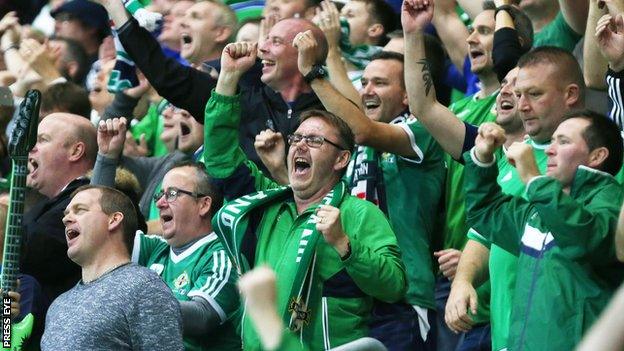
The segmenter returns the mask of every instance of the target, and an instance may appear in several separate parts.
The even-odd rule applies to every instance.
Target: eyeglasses
[[[287,138],[289,145],[297,144],[303,140],[306,144],[308,146],[312,148],[319,148],[326,142],[332,145],[340,150],[346,150],[346,149],[331,141],[321,136],[310,135],[294,134],[290,134]]]
[[[208,196],[204,194],[192,192],[180,189],[173,187],[169,187],[168,189],[159,191],[159,192],[153,195],[153,199],[156,203],[164,194],[165,200],[169,203],[174,202],[180,194],[185,194],[192,197],[196,199],[201,197]]]

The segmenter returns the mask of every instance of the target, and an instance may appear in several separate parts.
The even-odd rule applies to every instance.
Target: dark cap
[[[58,14],[65,13],[70,14],[82,22],[87,26],[98,29],[103,35],[108,35],[110,32],[109,18],[106,10],[102,5],[86,0],[68,0],[55,10],[51,12],[51,16],[55,18]]]

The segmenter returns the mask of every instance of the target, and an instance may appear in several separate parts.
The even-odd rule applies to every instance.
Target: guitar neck
[[[17,286],[17,276],[19,273],[19,261],[23,228],[22,223],[24,208],[24,203],[26,188],[26,178],[28,174],[27,163],[27,157],[13,158],[10,194],[10,200],[7,220],[5,230],[4,244],[1,279],[0,286],[3,291],[16,290]]]

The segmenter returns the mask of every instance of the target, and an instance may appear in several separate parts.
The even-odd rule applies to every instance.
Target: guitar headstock
[[[34,147],[37,137],[37,130],[39,119],[39,113],[41,101],[41,93],[37,90],[29,90],[26,94],[24,99],[20,105],[16,122],[15,127],[11,135],[8,146],[9,152],[11,158],[28,156],[29,151]]]

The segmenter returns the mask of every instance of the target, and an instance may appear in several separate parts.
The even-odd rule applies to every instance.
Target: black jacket
[[[83,185],[89,184],[89,180],[85,178],[80,178],[73,181],[60,193],[56,197],[39,202],[23,215],[24,234],[22,240],[22,252],[20,261],[21,273],[31,275],[41,284],[43,292],[51,301],[59,295],[73,287],[81,277],[81,268],[67,257],[67,242],[65,236],[65,228],[62,222],[63,213],[70,201],[70,196],[74,190]]]
[[[165,98],[175,106],[187,110],[198,122],[203,123],[205,107],[216,84],[216,80],[206,73],[181,64],[174,59],[169,58],[164,55],[157,41],[132,18],[119,29],[118,33],[120,41],[132,59],[158,93]],[[310,109],[324,109],[317,96],[313,93],[300,94],[296,100],[289,105],[283,99],[280,94],[263,84],[246,83],[245,80],[250,81],[249,77],[244,77],[239,86],[241,96],[241,117],[240,140],[241,146],[249,158],[258,164],[262,165],[253,146],[256,135],[261,131],[268,128],[281,132],[284,137],[294,132],[299,125],[298,118],[302,111]],[[257,74],[257,67],[249,74]]]

